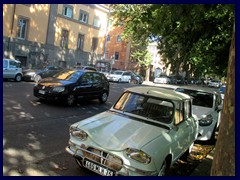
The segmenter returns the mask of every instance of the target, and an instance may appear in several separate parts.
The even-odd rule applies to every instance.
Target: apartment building
[[[101,59],[104,53],[106,33],[107,29],[109,12],[108,6],[99,4],[3,4],[3,57],[15,58],[20,60],[24,67],[39,67],[47,64],[58,65],[64,67],[72,67],[79,63],[86,65],[95,64],[97,60]]]

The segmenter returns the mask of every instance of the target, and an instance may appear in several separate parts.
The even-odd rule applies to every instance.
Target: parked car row
[[[163,84],[187,84],[187,83],[182,76],[178,75],[180,76],[169,76],[162,74],[159,75],[154,78],[154,83]]]
[[[146,86],[136,86],[126,89],[110,109],[87,119],[81,119],[77,122],[71,125],[69,129],[69,140],[66,151],[75,158],[78,165],[101,175],[108,176],[125,175],[123,176],[138,175],[144,176],[155,175],[162,176],[167,174],[171,166],[181,157],[189,154],[196,140],[207,141],[215,141],[215,133],[219,128],[222,105],[222,101],[221,94],[212,88],[208,88],[189,86],[176,86],[170,88],[166,88]],[[141,84],[140,76],[130,71],[117,71],[106,76],[102,73],[84,68],[74,68],[70,69],[63,69],[55,73],[49,77],[38,79],[33,89],[33,95],[42,101],[56,101],[63,102],[69,106],[72,106],[78,102],[91,99],[98,99],[101,104],[106,102],[110,93],[109,81],[120,82],[130,82],[135,79],[138,84]],[[10,78],[16,79],[16,74]],[[35,71],[34,79],[38,75]]]

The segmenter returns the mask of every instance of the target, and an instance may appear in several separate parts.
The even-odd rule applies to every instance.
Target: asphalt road
[[[50,103],[41,103],[37,98],[33,96],[33,89],[34,83],[30,82],[22,82],[18,83],[10,81],[3,82],[3,176],[16,175],[67,175],[97,175],[86,170],[82,170],[80,171],[73,158],[69,154],[65,152],[65,148],[68,144],[69,135],[68,132],[69,126],[73,123],[89,117],[109,109],[127,87],[134,86],[126,83],[116,84],[118,83],[111,83],[111,88],[109,98],[106,104],[102,105],[97,100],[81,103],[74,107],[68,107],[62,104]]]
[[[125,83],[111,83],[110,88],[110,93],[108,101],[103,105],[98,102],[98,100],[94,100],[82,103],[74,107],[69,107],[55,103],[41,103],[37,98],[33,96],[33,89],[34,83],[30,82],[15,82],[7,81],[3,83],[3,175],[6,176],[98,176],[97,174],[82,168],[80,169],[75,162],[74,158],[65,151],[65,147],[68,145],[69,135],[68,131],[71,124],[109,109],[126,88],[136,85]],[[188,162],[178,162],[174,168],[171,175],[189,175],[186,169],[193,169],[197,161],[193,153],[193,155]],[[197,150],[202,149],[203,146],[195,148],[195,155],[199,156],[200,152]],[[214,146],[207,146],[206,152]]]

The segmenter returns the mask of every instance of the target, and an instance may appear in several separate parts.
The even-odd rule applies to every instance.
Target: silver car
[[[147,176],[166,175],[169,169],[182,155],[187,154],[191,151],[193,144],[197,137],[198,128],[198,124],[195,118],[192,114],[191,97],[185,94],[161,88],[155,87],[138,86],[126,90],[119,99],[109,110],[84,120],[77,122],[70,126],[69,132],[70,136],[69,143],[65,150],[74,157],[78,165],[101,175],[108,176]]]
[[[23,75],[22,74],[21,62],[17,60],[11,59],[3,59],[3,79],[13,79],[17,82],[20,82],[22,78]]]
[[[107,78],[109,81],[121,83],[119,82],[129,82],[131,81],[131,77],[132,77],[130,72],[126,71],[123,71],[117,70],[113,72],[108,75],[107,74]]]
[[[207,88],[196,86],[181,86],[176,89],[176,91],[180,92],[185,93],[193,97],[193,113],[196,115],[199,122],[199,131],[198,138],[196,139],[203,141],[209,141],[214,142],[215,140],[215,134],[219,127],[221,118],[222,102],[221,94],[211,88]]]

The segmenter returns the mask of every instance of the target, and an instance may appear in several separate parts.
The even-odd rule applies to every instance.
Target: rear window
[[[213,101],[214,97],[213,94],[206,92],[199,91],[193,90],[191,90],[179,88],[177,89],[176,90],[176,91],[184,93],[190,95],[193,99],[193,103],[191,104],[198,106],[206,107],[208,108],[212,108],[213,106]]]

